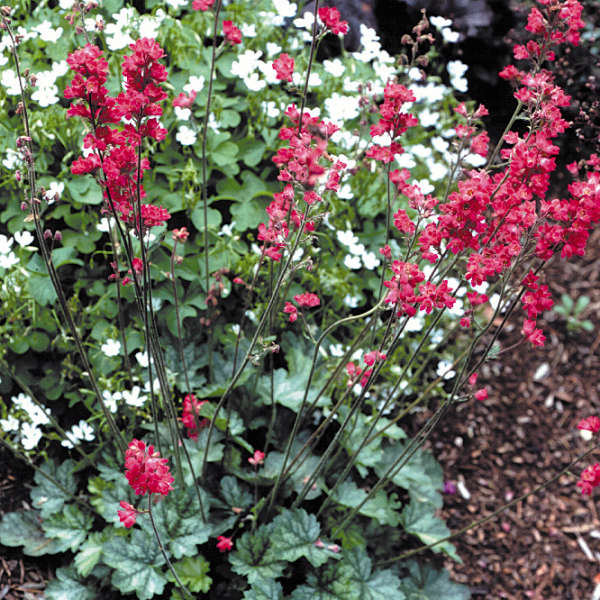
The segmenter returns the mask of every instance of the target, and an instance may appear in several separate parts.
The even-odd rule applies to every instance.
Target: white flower
[[[178,120],[188,121],[190,119],[191,115],[191,109],[188,108],[184,108],[176,106],[174,109],[175,114]]]
[[[437,370],[437,376],[446,379],[450,379],[456,375],[455,371],[451,369],[452,363],[446,360],[442,360],[438,363]]]
[[[111,413],[116,413],[118,409],[117,401],[122,400],[122,396],[121,392],[117,392],[110,394],[112,393],[108,390],[103,391],[103,399],[105,404]]]
[[[350,253],[354,255],[359,256],[363,255],[365,252],[365,248],[364,244],[360,243],[354,243],[349,245],[349,249]]]
[[[141,407],[145,402],[147,398],[146,396],[140,396],[141,388],[137,385],[133,387],[131,391],[125,390],[122,392],[123,398],[127,405],[134,407]]]
[[[148,15],[143,15],[140,20],[139,26],[139,34],[140,38],[146,37],[149,38],[155,38],[158,32],[162,19],[158,15],[157,11],[157,15],[153,17]]]
[[[106,217],[102,217],[99,222],[96,226],[97,230],[104,233],[108,233],[110,230],[110,228],[115,226],[115,222],[114,217],[110,217],[110,219]]]
[[[14,70],[10,69],[5,69],[0,80],[1,85],[6,88],[6,93],[9,95],[19,95],[21,92],[18,78]]]
[[[72,426],[71,430],[65,433],[67,438],[61,442],[62,447],[72,448],[81,441],[93,441],[95,437],[93,428],[84,420],[80,420],[78,424]]]
[[[189,83],[184,86],[183,89],[188,94],[195,90],[198,94],[204,88],[205,80],[204,76],[197,76],[191,75],[189,79]]]
[[[416,157],[424,159],[431,156],[432,152],[430,148],[422,144],[416,144],[410,147],[410,152]]]
[[[463,76],[468,69],[468,66],[458,59],[453,61],[449,61],[447,65],[447,70],[450,76],[450,82],[455,89],[461,92],[466,92],[468,88],[468,82]]]
[[[263,101],[261,106],[267,117],[275,118],[279,116],[281,112],[274,101],[270,101],[266,102]]]
[[[2,165],[9,170],[13,170],[20,162],[20,157],[17,151],[16,151],[8,147],[6,151],[7,155],[6,158],[2,161]]]
[[[430,183],[428,179],[421,179],[416,182],[418,185],[421,191],[424,195],[428,194],[434,191],[434,186]]]
[[[308,30],[312,28],[314,21],[314,16],[312,12],[308,11],[303,14],[301,18],[294,19],[293,23],[295,27],[302,29],[306,29]],[[292,16],[294,15],[289,15]]]
[[[442,154],[445,154],[449,147],[449,143],[445,140],[438,136],[434,136],[430,141],[433,148]]]
[[[0,255],[0,268],[6,269],[10,268],[16,264],[18,264],[19,260],[13,252],[7,253],[9,254]]]
[[[359,98],[356,96],[343,96],[335,92],[329,98],[325,100],[325,108],[331,120],[338,125],[342,125],[345,120],[354,119],[359,115]]]
[[[482,155],[474,154],[470,154],[464,158],[465,162],[474,167],[479,167],[485,164],[486,164],[487,160],[486,158],[481,156]]]
[[[138,352],[134,355],[139,365],[143,368],[147,368],[149,363],[148,354],[147,352]]]
[[[344,261],[344,265],[349,269],[355,270],[361,268],[361,261],[359,256],[354,256],[349,254],[345,256]]]
[[[416,315],[408,320],[405,330],[408,332],[419,332],[423,331],[424,326],[425,322],[424,318],[421,313],[417,313]]]
[[[344,355],[344,346],[340,343],[336,344],[333,344],[329,346],[329,353],[330,353],[332,357],[340,357]]]
[[[441,31],[442,36],[444,40],[445,41],[449,43],[456,43],[459,39],[460,35],[459,32],[454,31],[448,28],[442,28]]]
[[[69,70],[69,66],[65,59],[57,62],[53,63],[51,70],[55,77],[56,78],[60,77],[66,74]]]
[[[244,37],[253,38],[251,37],[256,37],[256,26],[253,24],[244,24],[240,25],[240,30],[243,36]]]
[[[436,27],[437,29],[441,29],[447,27],[451,27],[452,23],[452,20],[439,16],[430,16],[429,19],[430,23]]]
[[[422,81],[423,77],[423,73],[420,69],[416,67],[412,67],[408,72],[408,77],[412,80],[417,82]]]
[[[35,239],[33,235],[28,231],[27,230],[20,232],[15,232],[14,237],[15,241],[22,247],[26,247],[30,245]]]
[[[244,78],[243,77],[243,82],[250,91],[259,91],[265,88],[267,84],[267,82],[259,78],[258,73],[255,72]]]
[[[55,196],[58,194],[59,199],[64,191],[65,185],[63,182],[52,181],[44,196],[48,203],[48,204],[52,204],[55,200]]]
[[[185,6],[189,4],[188,0],[165,0],[165,3],[173,8],[177,9],[181,7]]]
[[[59,101],[58,95],[58,89],[56,85],[50,86],[36,86],[35,90],[30,97],[41,106],[39,107],[46,107],[56,103]]]
[[[447,89],[443,86],[430,82],[425,85],[413,85],[409,88],[413,93],[417,101],[424,101],[426,104],[438,102],[442,100]]]
[[[340,186],[340,187],[337,193],[337,195],[340,199],[349,200],[353,199],[354,195],[351,187],[349,183],[345,183]]]
[[[419,123],[424,127],[429,127],[435,125],[438,121],[440,117],[439,113],[435,111],[430,111],[428,107],[419,112],[418,117]]]
[[[9,238],[3,234],[0,234],[0,254],[3,255],[8,254],[11,250],[14,241],[13,238]]]
[[[32,424],[26,422],[22,424],[21,431],[21,444],[25,450],[31,450],[35,448],[38,444],[41,438],[42,434],[41,430],[36,426]]]
[[[176,140],[182,145],[187,146],[195,144],[197,139],[197,135],[195,131],[187,126],[183,125],[178,128],[176,136]]]
[[[282,47],[275,43],[271,42],[267,42],[266,47],[267,55],[268,57],[272,57],[275,55],[280,53],[282,49]]]
[[[410,169],[416,166],[416,162],[408,151],[400,155],[396,154],[395,157],[396,162],[400,167]]]
[[[344,231],[338,230],[336,236],[339,242],[347,246],[353,245],[358,243],[359,239],[351,230]]]
[[[372,270],[380,265],[380,261],[377,257],[375,253],[371,252],[365,252],[361,257],[364,265],[366,269]]]
[[[72,8],[75,2],[75,0],[59,0],[59,4],[60,8],[64,10],[68,10]]]
[[[120,341],[112,339],[108,339],[101,347],[102,352],[108,357],[113,357],[119,355],[121,349],[121,345]]]
[[[339,58],[335,58],[331,60],[327,59],[323,61],[323,66],[325,71],[330,74],[334,77],[341,77],[345,70],[345,66]]]
[[[155,378],[152,384],[153,389],[154,393],[159,393],[160,391],[160,383],[158,378]],[[150,391],[150,384],[147,380],[144,386],[144,392],[149,393]]]
[[[352,296],[348,294],[344,297],[343,301],[348,307],[352,309],[358,307],[359,302],[360,298],[356,296]]]
[[[444,178],[448,174],[448,169],[446,165],[435,161],[432,159],[427,159],[426,162],[429,173],[429,178],[434,181],[438,181]]]
[[[297,5],[294,3],[287,0],[273,0],[273,5],[276,11],[279,16],[285,18],[289,18],[294,17],[297,13]]]
[[[63,28],[61,27],[54,29],[49,21],[45,20],[40,24],[34,27],[33,30],[39,33],[40,37],[43,41],[55,43],[59,40],[63,32]]]
[[[18,419],[11,415],[9,415],[7,419],[0,419],[0,426],[4,432],[18,431],[20,422]]]

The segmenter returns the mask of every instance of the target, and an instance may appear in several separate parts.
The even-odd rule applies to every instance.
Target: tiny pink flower
[[[124,501],[120,501],[120,505],[123,510],[119,510],[117,514],[118,514],[120,520],[126,528],[130,528],[135,524],[137,516],[137,510],[130,504]]]
[[[217,540],[218,540],[216,545],[220,552],[230,551],[233,547],[233,543],[232,539],[224,536],[218,536]]]

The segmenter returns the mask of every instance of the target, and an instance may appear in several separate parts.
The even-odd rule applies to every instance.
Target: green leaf
[[[191,217],[192,222],[198,231],[203,231],[204,227],[204,215],[203,204],[199,203],[192,212]],[[222,221],[221,213],[217,210],[209,207],[207,207],[207,219],[209,228],[219,228]]]
[[[89,204],[93,205],[101,203],[103,199],[102,192],[98,184],[93,179],[85,177],[76,177],[72,178],[69,178],[66,182],[67,189],[74,201],[84,204]]]
[[[74,461],[68,459],[57,468],[53,460],[44,461],[39,470],[47,474],[55,480],[62,487],[59,487],[37,470],[34,476],[34,480],[37,485],[33,487],[30,494],[33,506],[41,511],[41,516],[45,519],[60,511],[66,501],[72,498],[76,490],[76,482],[73,471],[75,465]]]
[[[273,548],[271,540],[273,524],[260,526],[255,532],[246,532],[236,543],[234,552],[229,555],[229,560],[235,573],[245,576],[250,584],[265,583],[269,581],[273,581],[282,575],[286,563],[279,554],[279,547]]]
[[[308,513],[303,509],[285,510],[274,519],[270,550],[278,559],[292,562],[301,557],[306,558],[313,566],[317,567],[325,563],[329,558],[338,556],[322,548],[317,548],[314,543],[319,539],[320,526],[315,516]]]
[[[265,581],[258,582],[251,586],[250,590],[245,591],[243,598],[243,600],[283,600],[283,590],[281,584],[273,580]]]
[[[100,476],[88,479],[88,491],[91,493],[90,502],[101,516],[109,523],[116,524],[120,522],[117,513],[119,509],[119,502],[129,497],[130,489],[126,479],[122,473],[115,470],[116,479],[109,479],[101,472]]]
[[[238,148],[236,144],[230,141],[225,141],[210,152],[210,157],[217,166],[225,166],[235,162],[236,157],[238,153]]]
[[[135,592],[140,600],[148,600],[156,594],[162,594],[167,580],[161,570],[165,560],[153,535],[139,529],[134,529],[129,539],[113,538],[103,545],[103,561],[109,566],[115,569],[111,579],[112,584],[124,593]]]
[[[69,549],[74,553],[86,538],[88,532],[92,525],[93,519],[90,515],[84,515],[76,505],[67,505],[61,513],[55,514],[43,521],[42,526],[47,536],[57,541],[63,551]]]
[[[292,374],[285,369],[279,368],[274,371],[274,397],[276,402],[298,413],[301,406],[309,373],[308,371]],[[270,390],[271,380],[269,375],[260,378],[257,389],[261,403],[268,405],[270,404]],[[316,397],[318,390],[317,386],[311,386],[307,398],[305,406],[309,406]],[[329,403],[329,399],[322,395],[316,406],[324,406]]]
[[[32,274],[27,281],[26,287],[30,295],[42,306],[51,305],[55,303],[58,298],[53,285],[49,276]]]
[[[344,550],[342,560],[338,565],[341,578],[333,585],[341,596],[343,588],[350,588],[354,597],[363,600],[402,600],[406,597],[400,590],[401,580],[391,570],[383,570],[372,572],[372,563],[364,548],[356,547],[349,550]]]
[[[94,600],[97,596],[97,591],[81,582],[80,578],[73,567],[59,568],[55,572],[57,579],[51,580],[47,585],[44,591],[45,600]]]
[[[243,162],[249,167],[255,167],[261,160],[264,154],[266,147],[265,143],[253,137],[248,137],[238,143]]]
[[[211,565],[200,555],[195,557],[187,557],[180,561],[173,563],[173,566],[181,582],[192,592],[200,592],[207,593],[210,589],[212,583],[212,579],[208,574]],[[175,582],[175,578],[169,570],[168,577],[169,581]]]
[[[439,571],[430,565],[417,563],[417,561],[412,560],[402,566],[407,567],[409,571],[409,576],[402,579],[401,586],[401,590],[406,594],[406,600],[468,600],[471,596],[467,587],[450,581],[448,572],[444,570]]]
[[[435,516],[435,508],[430,502],[418,502],[413,498],[405,507],[401,514],[401,523],[407,532],[418,537],[426,545],[432,544],[450,535],[450,531],[443,520]],[[449,541],[437,544],[430,549],[434,552],[443,552],[458,562],[462,562],[460,558],[457,554],[454,546]]]
[[[235,507],[244,509],[250,507],[253,502],[252,494],[246,489],[241,487],[236,478],[232,476],[224,476],[221,481],[221,492],[227,507],[231,508]]]
[[[86,540],[81,546],[74,559],[74,565],[79,575],[83,577],[87,577],[98,563],[102,555],[102,550],[103,544],[115,534],[116,530],[111,527],[107,527],[101,532],[93,532],[89,534]]]
[[[23,553],[29,556],[41,556],[45,554],[54,554],[62,551],[60,544],[55,540],[50,539],[46,537],[41,525],[42,521],[38,511],[29,510],[21,513],[7,513],[2,519],[0,523],[0,544],[12,547],[24,546]]]
[[[381,524],[396,527],[400,521],[400,514],[393,509],[401,508],[401,503],[397,501],[393,496],[389,498],[383,489],[381,489],[360,508],[359,513],[375,519]],[[333,495],[333,499],[340,504],[353,508],[359,505],[367,496],[367,492],[360,488],[351,480],[345,480],[338,488]]]

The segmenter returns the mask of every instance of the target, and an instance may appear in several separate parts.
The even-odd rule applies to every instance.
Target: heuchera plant
[[[450,533],[435,513],[441,506],[442,474],[431,455],[420,449],[433,428],[456,402],[487,399],[487,389],[476,387],[478,370],[493,348],[502,327],[519,306],[522,337],[537,347],[545,343],[539,316],[554,305],[543,274],[550,257],[583,255],[590,230],[600,221],[600,159],[596,154],[568,167],[575,178],[565,198],[548,198],[558,147],[553,142],[569,125],[560,113],[571,101],[546,67],[564,44],[578,44],[582,7],[576,0],[539,0],[525,27],[535,38],[513,49],[520,66],[508,65],[499,75],[514,84],[517,106],[495,149],[482,125],[486,107],[455,106],[454,161],[440,193],[432,193],[405,167],[397,168],[408,137],[420,124],[408,107],[417,100],[400,67],[389,76],[378,98],[362,97],[370,119],[360,123],[370,139],[350,157],[339,152],[340,127],[307,106],[309,84],[319,42],[327,35],[344,36],[349,28],[336,8],[316,5],[303,89],[293,87],[299,61],[277,48],[268,75],[300,98],[287,104],[272,159],[278,186],[255,233],[255,254],[242,258],[233,273],[228,267],[210,268],[214,240],[209,231],[209,189],[219,185],[209,174],[210,115],[223,52],[237,52],[247,35],[222,13],[221,2],[193,0],[196,22],[213,21],[206,106],[201,132],[202,205],[193,224],[177,222],[169,237],[170,260],[164,270],[153,262],[164,239],[156,237],[175,221],[169,209],[150,201],[143,182],[154,175],[146,151],[170,140],[161,120],[168,91],[167,55],[157,40],[143,36],[130,44],[121,64],[122,90],[109,94],[110,65],[101,46],[90,41],[67,56],[73,79],[63,94],[71,103],[66,116],[80,118],[86,129],[83,154],[71,162],[71,175],[93,177],[102,191],[101,214],[109,218],[111,285],[131,301],[143,334],[149,408],[125,426],[97,380],[55,263],[57,236],[44,230],[25,94],[18,108],[27,128],[16,144],[27,170],[28,195],[22,206],[35,226],[39,248],[90,387],[112,438],[98,451],[99,467],[83,450],[81,466],[90,469],[86,494],[78,494],[74,463],[48,460],[38,469],[32,498],[37,514],[10,513],[0,522],[0,541],[6,545],[24,545],[27,553],[74,551],[74,567],[60,571],[47,596],[87,598],[109,584],[143,599],[163,594],[169,583],[172,599],[210,592],[210,597],[289,599],[337,598],[469,597],[466,588],[450,583],[446,574],[405,559],[429,547],[457,559]],[[329,273],[324,267],[329,226],[341,201],[341,186],[362,169],[382,174],[385,216],[375,258],[376,280],[367,309],[330,320]],[[192,242],[203,249],[190,280],[202,280],[201,342],[182,334],[180,247],[189,249]],[[429,376],[427,355],[446,341],[431,338],[442,324],[459,346],[450,381]],[[175,316],[172,348],[160,336],[153,285],[160,270],[171,285]],[[410,440],[397,423],[427,399],[438,397],[431,419]],[[432,41],[425,16],[404,41],[412,50],[409,68],[425,64],[418,45]],[[600,465],[586,468],[578,485],[585,495],[600,483]],[[191,111],[199,95],[194,89],[173,95],[172,107]],[[15,63],[21,80],[10,8],[2,8],[3,24],[15,48]],[[189,364],[199,346],[205,378],[194,378]],[[491,316],[480,310],[494,290],[501,297]],[[597,433],[600,421],[590,416],[578,428]],[[485,160],[483,168],[470,168],[464,158],[475,155]],[[235,307],[225,302],[230,276],[235,290]],[[417,536],[425,545],[407,551],[408,536]],[[119,355],[121,342],[112,341],[106,355]],[[93,528],[95,514],[104,519],[104,528]],[[404,394],[409,379],[416,387]],[[425,326],[412,326],[420,315]],[[145,495],[148,508],[137,505]]]

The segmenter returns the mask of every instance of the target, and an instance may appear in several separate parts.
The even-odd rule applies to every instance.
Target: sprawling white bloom
[[[107,217],[102,217],[96,227],[97,230],[104,233],[108,233],[110,230],[110,228],[115,226],[115,222],[114,217],[110,217],[110,221]]]
[[[343,301],[348,307],[352,309],[358,307],[360,299],[360,297],[354,296],[348,294],[344,297]],[[362,350],[361,352],[361,357],[362,355]]]
[[[243,24],[239,27],[243,37],[249,38],[256,37],[257,33],[256,32],[256,26],[253,24]]]
[[[341,199],[346,200],[350,200],[354,198],[354,194],[351,187],[350,183],[343,183],[339,188],[337,192],[337,196]]]
[[[416,144],[412,146],[411,145],[410,150],[411,154],[419,158],[424,159],[430,157],[432,153],[431,148],[422,144]]]
[[[349,269],[353,270],[360,269],[361,267],[361,261],[359,256],[354,256],[350,254],[349,254],[345,256],[344,261],[344,265]]]
[[[188,94],[195,90],[198,94],[204,88],[205,80],[204,76],[199,76],[191,75],[188,83],[182,89]]]
[[[451,369],[452,365],[450,361],[445,360],[441,360],[438,364],[436,372],[438,377],[442,377],[445,379],[450,379],[457,375],[455,371]]]
[[[132,389],[131,391],[125,389],[122,393],[123,397],[127,405],[134,407],[141,407],[146,401],[147,397],[140,395],[141,389],[140,387],[136,385]]]
[[[275,43],[271,42],[267,42],[266,47],[267,55],[269,58],[279,54],[281,52],[282,48],[282,47]]]
[[[427,127],[434,126],[438,121],[440,116],[438,112],[434,111],[430,111],[428,107],[419,112],[418,117],[419,122],[423,127]]]
[[[356,118],[359,114],[359,98],[356,96],[344,96],[334,92],[331,97],[325,100],[325,109],[331,121],[339,126],[343,125],[344,121]]]
[[[370,270],[373,270],[381,264],[380,261],[374,252],[368,252],[362,253],[361,258],[365,267]]]
[[[58,194],[59,200],[64,190],[65,186],[64,182],[52,181],[49,186],[46,190],[45,196],[44,196],[48,203],[48,204],[52,204],[55,200]]]
[[[11,250],[14,241],[13,237],[9,238],[4,234],[0,234],[0,255],[8,254]]]
[[[83,441],[93,441],[95,438],[94,430],[85,420],[80,420],[78,424],[72,426],[71,430],[65,433],[67,438],[61,442],[62,447],[71,448]]]
[[[19,95],[21,91],[20,89],[18,77],[13,69],[4,69],[0,81],[1,85],[6,88],[6,93],[9,95]]]
[[[279,109],[274,101],[270,101],[266,102],[263,101],[261,105],[264,112],[266,116],[273,118],[277,117],[281,114],[281,110]]]
[[[70,10],[73,6],[75,2],[75,0],[59,0],[59,5],[61,9],[66,10]]]
[[[356,59],[362,62],[369,62],[378,57],[381,51],[381,45],[379,41],[379,37],[374,29],[370,28],[361,23],[360,28],[361,41],[362,51],[352,53],[352,56]]]
[[[108,339],[101,347],[102,352],[109,357],[113,357],[119,355],[121,348],[121,342],[117,340],[112,339]]]
[[[64,29],[61,27],[54,29],[50,21],[46,20],[32,29],[37,32],[42,40],[48,42],[54,43],[58,41],[62,35]]]
[[[13,266],[19,263],[19,259],[12,251],[7,254],[0,255],[0,268],[9,269]]]
[[[437,162],[431,158],[425,160],[427,166],[429,174],[429,178],[434,181],[438,181],[444,178],[448,173],[448,168],[445,164]]]
[[[176,9],[180,8],[189,4],[188,0],[165,0],[165,3],[171,7]]]
[[[273,0],[273,5],[278,15],[284,18],[288,18],[295,17],[297,13],[297,5],[289,0]]]
[[[49,422],[50,409],[43,409],[33,402],[30,396],[23,393],[21,393],[17,396],[11,398],[13,405],[26,413],[30,420],[35,426],[46,424]]]
[[[314,87],[322,85],[322,81],[318,73],[313,71],[310,74],[308,82],[308,87]],[[304,85],[305,79],[305,74],[295,71],[292,76],[293,84],[299,87]]]
[[[143,368],[147,368],[149,364],[148,352],[138,352],[134,355],[139,365]]]
[[[468,66],[460,60],[455,60],[453,61],[449,61],[447,65],[447,70],[450,76],[450,81],[452,85],[457,91],[466,92],[468,88],[468,82],[463,76],[468,69]]]
[[[20,422],[15,416],[9,415],[7,419],[0,419],[0,427],[3,432],[19,431]]]
[[[20,162],[20,157],[18,152],[8,147],[6,151],[7,155],[6,158],[2,161],[2,165],[9,170],[13,170]]]
[[[353,243],[349,245],[349,252],[354,255],[357,256],[361,256],[365,253],[366,249],[365,250],[365,245],[361,243]]]
[[[338,58],[335,58],[331,60],[327,59],[323,61],[323,66],[325,71],[335,77],[341,77],[345,71],[345,67],[342,61]]]
[[[185,125],[181,125],[178,129],[176,136],[176,140],[182,145],[187,146],[195,144],[197,139],[197,135],[195,131],[189,127]]]
[[[445,140],[438,136],[434,136],[436,137],[431,138],[430,142],[434,149],[438,151],[439,153],[444,154],[446,153],[449,147],[449,143]]]
[[[56,85],[50,86],[36,86],[35,90],[31,96],[32,100],[38,103],[40,107],[47,107],[53,104],[56,104],[59,100],[58,93],[58,89]]]
[[[116,413],[118,409],[118,401],[122,400],[122,394],[118,391],[112,394],[109,390],[105,390],[102,395],[103,395],[103,400],[105,404],[111,413]]]
[[[154,16],[146,15],[142,16],[139,23],[139,34],[140,38],[144,37],[151,38],[156,38],[159,29],[162,21],[165,15],[164,11],[160,10]]]
[[[24,422],[21,427],[21,444],[25,450],[31,450],[35,448],[38,444],[41,438],[42,434],[41,430],[35,425],[30,423]]]
[[[430,82],[424,85],[411,85],[410,89],[413,93],[417,101],[423,101],[426,103],[433,103],[441,101],[446,93],[446,87]]]
[[[190,119],[191,115],[192,114],[190,109],[188,108],[184,108],[176,106],[175,105],[174,110],[175,114],[178,120],[187,121]]]
[[[329,347],[329,352],[332,357],[338,357],[338,358],[343,356],[345,352],[344,350],[344,346],[340,343],[336,344],[331,344]]]
[[[34,240],[34,236],[28,231],[27,230],[20,232],[15,232],[14,237],[15,241],[22,247],[26,247],[30,245]]]
[[[398,165],[402,168],[410,169],[416,167],[416,162],[409,152],[406,152],[400,155],[396,154],[395,156],[395,160]]]
[[[239,53],[237,60],[233,61],[231,68],[232,74],[241,78],[246,78],[255,71],[258,67],[259,60],[263,53],[260,51],[247,50],[240,54]]]
[[[426,195],[434,191],[434,186],[430,183],[428,179],[422,179],[418,181],[417,182],[422,193]]]
[[[357,244],[359,240],[357,236],[350,230],[345,231],[337,230],[336,236],[339,242],[347,246],[354,245],[352,244]]]

